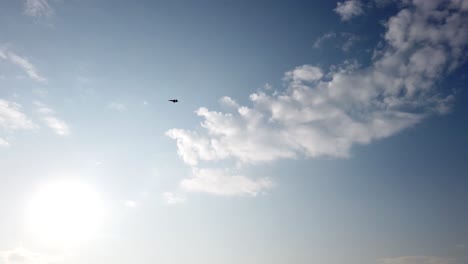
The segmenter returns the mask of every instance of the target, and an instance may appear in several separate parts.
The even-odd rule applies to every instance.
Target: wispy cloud
[[[162,195],[164,200],[166,203],[167,204],[171,205],[183,203],[186,201],[186,198],[182,195],[178,193],[170,192],[164,192]]]
[[[51,116],[45,116],[44,119],[45,123],[52,129],[53,129],[55,133],[61,136],[69,135],[70,134],[70,130],[68,125],[62,120],[58,119],[57,117]]]
[[[24,11],[26,15],[36,17],[47,17],[51,16],[54,12],[49,3],[47,0],[25,0],[24,5]]]
[[[10,131],[19,130],[28,130],[36,128],[36,126],[25,114],[21,112],[21,107],[18,103],[12,102],[6,100],[0,99],[0,127],[4,130]]]
[[[9,135],[15,131],[20,130],[31,130],[37,127],[21,110],[21,105],[14,102],[11,102],[6,100],[0,99],[0,132]],[[11,145],[5,138],[0,137],[0,147],[6,147]]]
[[[329,32],[319,37],[314,41],[313,46],[314,48],[318,48],[322,47],[323,43],[328,40],[331,39],[338,37],[336,36],[338,35],[334,32]]]
[[[255,180],[242,175],[232,174],[224,170],[216,169],[201,169],[193,168],[192,177],[184,180],[181,183],[182,190],[183,189],[190,192],[204,192],[218,195],[229,196],[233,195],[240,196],[255,196],[265,190],[270,189],[273,185],[272,181],[267,178],[263,178]]]
[[[35,104],[37,111],[41,116],[44,123],[50,128],[58,135],[63,136],[69,135],[71,132],[68,124],[64,121],[58,118],[53,110],[44,104],[40,102],[35,102]]]
[[[45,254],[41,253],[33,252],[22,247],[18,247],[12,250],[0,251],[0,259],[2,264],[47,264],[58,263],[64,260],[62,257],[55,257]]]
[[[136,208],[138,204],[137,203],[136,201],[132,200],[125,200],[124,202],[124,206],[130,208]]]
[[[333,32],[328,32],[321,36],[316,39],[313,44],[313,48],[318,49],[322,47],[325,43],[331,42],[332,39],[333,41],[333,45],[342,50],[346,52],[350,50],[353,45],[358,41],[360,40],[360,37],[355,34],[347,32],[341,32],[337,33]]]
[[[111,102],[107,105],[107,109],[108,107],[109,109],[121,112],[127,111],[129,109],[124,104],[117,102]]]
[[[10,143],[5,140],[6,139],[0,138],[0,147],[6,147],[10,146]]]
[[[37,68],[25,57],[19,55],[13,52],[3,48],[0,48],[0,58],[8,61],[19,67],[25,72],[28,77],[35,81],[39,82],[43,82],[47,81],[47,79],[39,74]]]
[[[303,65],[286,72],[283,79],[287,88],[282,92],[270,94],[267,90],[250,94],[251,106],[238,106],[228,113],[211,111],[204,107],[199,108],[195,113],[202,118],[201,128],[196,131],[181,129],[171,129],[166,134],[177,142],[178,153],[183,160],[194,169],[192,177],[182,181],[182,189],[219,194],[236,195],[255,192],[270,185],[263,182],[259,183],[245,176],[233,176],[198,168],[207,162],[231,161],[237,164],[257,164],[287,158],[328,156],[333,157],[349,157],[352,146],[368,144],[373,141],[391,136],[418,123],[433,114],[443,114],[449,111],[455,95],[437,88],[436,83],[466,60],[464,55],[468,42],[468,16],[461,14],[463,6],[443,6],[451,12],[443,12],[437,5],[430,9],[425,1],[410,2],[405,1],[400,12],[388,20],[382,46],[375,50],[370,66],[362,68],[357,64],[344,63],[326,70],[314,65]],[[235,187],[244,184],[248,186],[261,186],[240,193]],[[232,106],[238,105],[232,98],[221,100]]]
[[[347,1],[337,3],[337,7],[333,10],[340,16],[343,21],[346,21],[352,19],[352,18],[363,14],[364,12],[360,0],[345,0]]]

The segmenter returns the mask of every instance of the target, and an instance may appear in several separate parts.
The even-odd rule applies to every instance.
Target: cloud
[[[21,112],[21,105],[14,102],[11,102],[6,100],[0,99],[0,132],[3,132],[5,134],[10,134],[18,130],[31,130],[37,127],[25,114]],[[7,147],[11,144],[4,138],[0,137],[0,147]]]
[[[337,33],[333,32],[328,32],[321,36],[316,39],[313,44],[313,48],[317,49],[322,47],[324,43],[325,43],[332,39],[335,39],[335,43],[339,43],[341,49],[346,52],[350,50],[353,45],[358,41],[360,40],[360,37],[352,33],[344,32]]]
[[[182,195],[178,193],[168,192],[164,192],[162,195],[164,199],[165,202],[170,205],[178,204],[183,203],[186,201],[186,198]]]
[[[116,102],[111,102],[107,105],[107,109],[108,107],[109,109],[121,112],[127,111],[128,110],[126,106],[124,104]]]
[[[323,44],[326,41],[333,38],[336,38],[337,34],[334,32],[329,32],[317,38],[314,42],[313,47],[316,48],[320,48]]]
[[[17,54],[13,52],[7,50],[3,48],[0,48],[0,58],[4,60],[6,60],[18,66],[26,73],[28,77],[35,81],[39,82],[43,82],[47,81],[47,79],[39,74],[36,68],[28,59]]]
[[[12,102],[6,100],[0,99],[0,132],[8,135],[18,130],[31,130],[36,128],[37,126],[21,111],[21,107],[18,103]],[[0,136],[0,147],[7,147],[11,144],[5,139]]]
[[[404,256],[406,257],[387,258],[379,259],[378,262],[380,264],[456,264],[460,263],[455,259],[451,258],[443,258],[428,256]]]
[[[333,10],[341,17],[341,20],[346,21],[350,20],[354,17],[361,15],[364,13],[360,0],[345,0],[347,1],[337,3],[337,7]]]
[[[58,119],[57,117],[51,116],[45,116],[44,118],[44,122],[52,129],[53,129],[56,134],[63,136],[68,135],[70,134],[70,130],[68,125],[62,120]]]
[[[318,67],[313,66],[309,65],[304,65],[294,68],[296,69],[286,72],[284,79],[287,81],[290,81],[295,83],[308,82],[313,82],[319,80],[323,77],[323,73],[321,69]]]
[[[254,180],[242,175],[230,175],[227,171],[218,169],[201,169],[193,168],[193,174],[191,178],[185,179],[181,182],[181,188],[190,192],[204,192],[216,195],[229,196],[235,195],[238,196],[255,196],[263,191],[263,190],[270,189],[273,185],[272,181],[267,178],[263,178]]]
[[[220,99],[220,103],[227,106],[236,108],[240,106],[231,98],[227,96],[225,96]]]
[[[12,250],[0,251],[0,256],[1,264],[49,264],[62,262],[62,257],[53,257],[49,255],[40,253],[33,252],[22,247],[17,248]]]
[[[132,200],[125,200],[124,202],[124,206],[130,208],[136,208],[138,204],[137,203],[136,201]]]
[[[0,99],[0,128],[6,131],[23,130],[28,130],[36,128],[36,126],[25,114],[21,112],[21,105],[14,102],[11,102],[6,100]]]
[[[47,0],[25,0],[24,5],[24,13],[29,16],[36,17],[50,17],[54,12]]]
[[[44,123],[50,128],[58,135],[63,136],[69,135],[71,132],[68,124],[64,121],[55,116],[55,112],[50,108],[44,104],[40,102],[36,102],[33,104],[35,104],[37,111],[41,116]]]
[[[10,146],[10,143],[5,140],[6,139],[0,138],[0,147],[6,147]]]
[[[265,163],[281,159],[289,159],[301,157],[311,158],[323,156],[343,158],[349,157],[352,146],[365,144],[394,135],[419,123],[430,115],[449,113],[455,95],[436,87],[441,79],[465,62],[465,53],[468,42],[468,17],[460,4],[456,6],[440,0],[438,5],[430,6],[423,1],[405,2],[400,11],[388,20],[382,46],[375,50],[369,66],[363,67],[356,63],[346,62],[332,67],[327,71],[315,65],[303,65],[286,72],[283,79],[287,89],[281,92],[260,91],[250,95],[251,106],[241,106],[226,97],[221,101],[230,102],[232,111],[218,112],[201,107],[195,113],[202,118],[201,127],[195,130],[173,128],[165,134],[176,141],[178,153],[185,163],[194,168],[193,176],[181,182],[183,189],[189,191],[200,191],[216,194],[239,195],[248,193],[254,194],[263,188],[268,190],[269,184],[252,180],[246,176],[231,176],[219,171],[212,171],[198,168],[221,161],[231,161],[240,166]],[[238,191],[243,184],[250,187],[249,191]]]

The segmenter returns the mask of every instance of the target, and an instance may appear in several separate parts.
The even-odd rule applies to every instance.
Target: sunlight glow
[[[45,185],[33,198],[28,211],[28,223],[34,235],[42,241],[48,243],[56,243],[64,245],[69,244],[79,243],[91,238],[95,234],[103,216],[102,202],[98,194],[90,187],[77,182],[66,181]]]

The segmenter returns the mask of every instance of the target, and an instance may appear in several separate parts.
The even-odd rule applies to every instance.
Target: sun
[[[45,185],[34,196],[29,206],[27,218],[29,227],[34,236],[47,243],[55,243],[63,245],[79,243],[92,238],[95,234],[101,222],[103,215],[103,210],[102,201],[97,192],[90,187],[82,183],[71,181],[62,181]]]

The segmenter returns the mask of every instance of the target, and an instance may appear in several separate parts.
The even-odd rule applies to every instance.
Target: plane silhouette
[[[179,101],[176,99],[169,99],[171,100],[167,100],[172,102],[174,103],[177,103]]]

